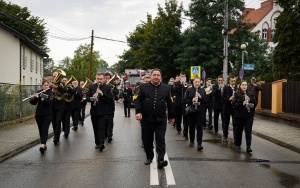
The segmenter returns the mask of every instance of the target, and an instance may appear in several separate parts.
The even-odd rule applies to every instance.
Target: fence
[[[29,104],[29,100],[22,102],[22,98],[23,99],[35,93],[40,88],[39,86],[25,85],[17,85],[4,83],[0,83],[0,122],[11,120],[13,120],[31,115],[35,113],[36,106]]]
[[[289,113],[300,114],[300,82],[285,82],[284,84],[283,82],[282,104],[282,108],[283,112]]]
[[[272,84],[270,83],[266,83],[261,85],[262,88],[261,93],[261,108],[264,109],[271,110],[272,98]]]

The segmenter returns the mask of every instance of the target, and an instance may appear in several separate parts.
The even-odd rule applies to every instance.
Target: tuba
[[[58,69],[57,72],[58,73],[55,77],[55,79],[54,77],[52,82],[55,84],[58,84],[59,80],[60,82],[61,77],[67,76],[66,75],[66,74],[62,69]]]
[[[74,100],[74,94],[71,93],[71,89],[72,90],[75,88],[72,86],[72,82],[75,81],[77,81],[75,77],[72,75],[71,74],[71,78],[65,83],[65,87],[67,88],[67,92],[65,94],[64,98],[66,102],[70,102]]]
[[[121,81],[119,76],[117,75],[113,75],[111,79],[107,81],[107,84],[113,85],[111,86],[114,88],[120,84],[120,80]]]

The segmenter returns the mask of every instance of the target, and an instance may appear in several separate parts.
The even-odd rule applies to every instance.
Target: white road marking
[[[174,177],[170,163],[167,153],[167,151],[165,155],[165,160],[169,161],[168,162],[168,166],[164,167],[166,176],[167,185],[176,185]]]
[[[150,165],[150,185],[159,185],[158,171],[157,167],[157,163],[156,154],[155,147],[153,148],[154,152],[154,157],[152,163]]]

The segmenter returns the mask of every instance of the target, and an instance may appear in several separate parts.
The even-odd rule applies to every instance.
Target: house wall
[[[20,56],[19,55],[19,39],[14,37],[14,36],[4,30],[0,28],[0,36],[1,40],[0,47],[0,67],[1,65],[0,72],[0,82],[4,83],[8,83],[17,84],[19,81],[20,72],[19,63]]]
[[[280,15],[278,14],[284,10],[279,6],[274,3],[273,5],[273,9],[266,15],[268,16],[266,16],[253,28],[251,32],[257,33],[258,31],[260,36],[262,39],[262,36],[264,25],[268,25],[268,29],[267,40],[269,41],[269,45],[272,49],[273,48],[276,46],[272,41],[272,30],[275,29],[274,19]]]
[[[16,38],[12,34],[1,28],[0,29],[0,36],[1,40],[0,47],[0,66],[1,64],[0,73],[0,82],[5,83],[14,84],[18,84],[21,82],[22,85],[39,85],[42,83],[43,73],[42,66],[43,68],[43,58],[37,53],[26,45],[21,43],[20,39]],[[20,73],[21,75],[21,81],[20,78]]]

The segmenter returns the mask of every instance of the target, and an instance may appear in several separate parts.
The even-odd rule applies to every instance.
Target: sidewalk
[[[0,162],[1,162],[31,147],[35,145],[39,144],[39,140],[38,129],[34,118],[33,118],[24,122],[6,126],[0,128]],[[270,120],[267,118],[259,116],[256,116],[254,121],[253,130],[253,134],[261,137],[284,147],[294,151],[300,153],[300,127],[294,126],[290,126],[289,124]],[[50,126],[49,133],[49,137],[48,144],[52,144],[52,140],[53,132],[51,124]],[[90,105],[88,102],[86,109],[86,116],[89,116]]]
[[[4,126],[0,126],[0,163],[5,160],[31,147],[40,143],[38,128],[34,117],[21,123],[18,123]],[[49,131],[47,144],[53,144],[52,140],[53,134],[52,123],[49,128]],[[86,117],[90,115],[90,103],[88,103],[85,111]],[[72,123],[71,121],[71,125],[72,127]]]

